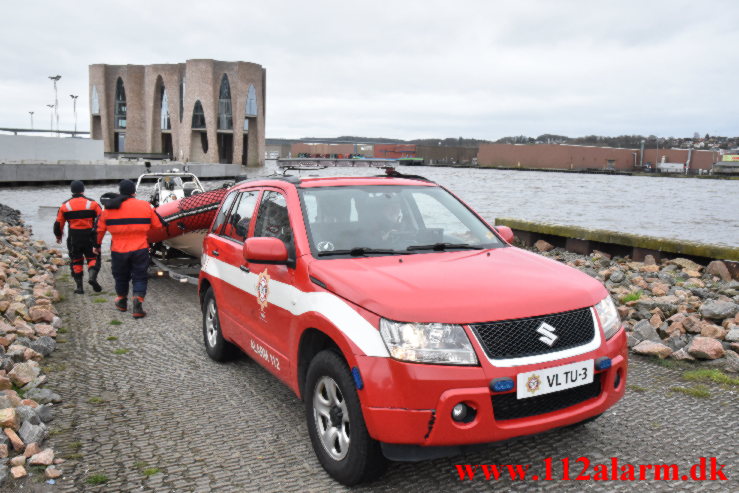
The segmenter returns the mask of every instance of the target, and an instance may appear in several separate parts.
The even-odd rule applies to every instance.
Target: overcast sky
[[[739,1],[614,1],[610,3],[586,1],[348,1],[213,1],[57,1],[4,2],[0,24],[0,127],[29,127],[31,110],[36,128],[48,128],[53,90],[49,75],[62,74],[59,84],[61,127],[73,128],[71,94],[78,94],[78,128],[89,129],[88,66],[94,63],[121,64],[179,63],[192,58],[251,61],[267,68],[266,137],[330,137],[342,135],[404,138],[467,137],[494,139],[509,135],[553,133],[571,136],[635,134],[690,137],[695,132],[734,136],[739,134]]]

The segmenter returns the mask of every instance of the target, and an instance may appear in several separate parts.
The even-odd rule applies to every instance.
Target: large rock
[[[36,335],[39,336],[55,337],[57,335],[57,331],[52,325],[46,324],[36,324],[34,328]]]
[[[664,315],[668,317],[676,313],[678,310],[679,299],[673,295],[666,296],[661,296],[650,298],[639,299],[636,303],[637,311],[641,308],[650,311],[656,308],[660,308]]]
[[[52,337],[46,336],[42,336],[30,344],[32,349],[45,357],[49,356],[56,348],[56,341]]]
[[[693,315],[689,315],[687,318],[683,319],[681,323],[688,333],[699,334],[701,330],[701,320],[697,316]]]
[[[633,335],[637,340],[642,341],[647,340],[660,343],[661,339],[656,330],[654,326],[647,320],[641,320],[633,327]]]
[[[701,330],[700,335],[703,337],[707,337],[722,340],[726,337],[727,331],[723,328],[717,325],[712,324],[704,320],[701,326]]]
[[[21,422],[28,422],[34,425],[38,425],[42,423],[36,411],[32,407],[23,405],[25,406],[19,406],[15,409],[18,416]]]
[[[633,351],[638,354],[648,355],[653,356],[657,356],[661,359],[667,358],[669,356],[673,353],[673,349],[661,343],[648,340],[644,340],[638,344],[633,348]]]
[[[546,252],[550,251],[555,248],[554,247],[554,246],[547,242],[543,240],[537,240],[539,241],[535,242],[534,247],[540,252]]]
[[[623,282],[625,278],[624,272],[620,270],[615,270],[608,279],[613,283],[616,284]]]
[[[688,353],[697,359],[712,360],[724,357],[725,351],[720,341],[706,337],[696,336],[688,347]]]
[[[37,363],[33,361],[28,361],[30,362],[19,363],[15,365],[8,375],[12,382],[21,387],[29,383],[39,376],[40,372],[40,369]]]
[[[726,265],[723,261],[718,260],[714,260],[707,265],[706,272],[709,274],[716,276],[720,278],[725,282],[729,282],[733,279]]]
[[[61,401],[61,397],[57,394],[48,389],[42,388],[35,388],[30,390],[26,394],[26,398],[32,399],[40,404],[47,404],[51,402],[57,403]]]
[[[34,306],[29,310],[29,314],[31,321],[36,322],[44,322],[51,323],[55,315],[51,310],[42,306]]]
[[[0,409],[0,426],[4,428],[9,428],[17,430],[19,426],[19,417],[14,408],[6,408],[4,409]]]
[[[24,422],[21,426],[18,434],[25,444],[34,443],[41,444],[48,434],[46,426],[42,424],[34,425],[28,422]]]
[[[22,452],[25,447],[24,443],[15,431],[9,428],[5,428],[3,431],[9,440],[9,441],[13,448],[17,452]]]
[[[43,465],[48,466],[53,464],[54,458],[54,453],[51,448],[47,448],[36,454],[32,456],[29,460],[29,465]]]
[[[701,304],[700,311],[703,317],[718,320],[734,317],[739,311],[739,305],[733,302],[725,301],[712,300]]]
[[[729,342],[739,342],[739,326],[733,326],[728,332],[725,337],[724,340],[728,341]]]
[[[684,258],[676,258],[669,261],[669,263],[680,266],[683,270],[698,271],[702,270],[704,267],[688,259]]]
[[[693,361],[696,359],[695,358],[689,355],[685,348],[682,348],[672,353],[671,358],[672,358],[679,361],[684,360]]]

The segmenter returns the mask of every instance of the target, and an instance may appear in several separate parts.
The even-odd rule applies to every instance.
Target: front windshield
[[[427,251],[492,248],[504,245],[486,225],[453,196],[440,187],[418,186],[361,186],[305,188],[300,190],[312,251],[321,257],[344,253],[354,255],[408,253],[420,253]]]

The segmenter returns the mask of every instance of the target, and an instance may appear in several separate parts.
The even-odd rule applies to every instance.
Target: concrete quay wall
[[[147,171],[143,163],[131,164],[27,164],[0,164],[0,183],[9,184],[21,184],[62,182],[66,183],[78,179],[87,182],[97,182],[116,181],[124,179],[134,179]],[[196,175],[201,179],[229,178],[237,176],[245,172],[245,168],[238,164],[188,163],[188,170]],[[179,163],[170,163],[166,164],[151,164],[150,172],[165,172],[174,168],[183,169],[183,165]]]

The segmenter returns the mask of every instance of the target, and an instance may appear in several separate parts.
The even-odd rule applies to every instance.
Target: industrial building
[[[226,62],[207,59],[195,59],[177,64],[136,65],[116,65],[96,64],[89,66],[90,116],[91,138],[103,140],[106,156],[168,158],[184,162],[223,163],[263,166],[265,153],[265,110],[266,70],[260,65],[247,62]]]

